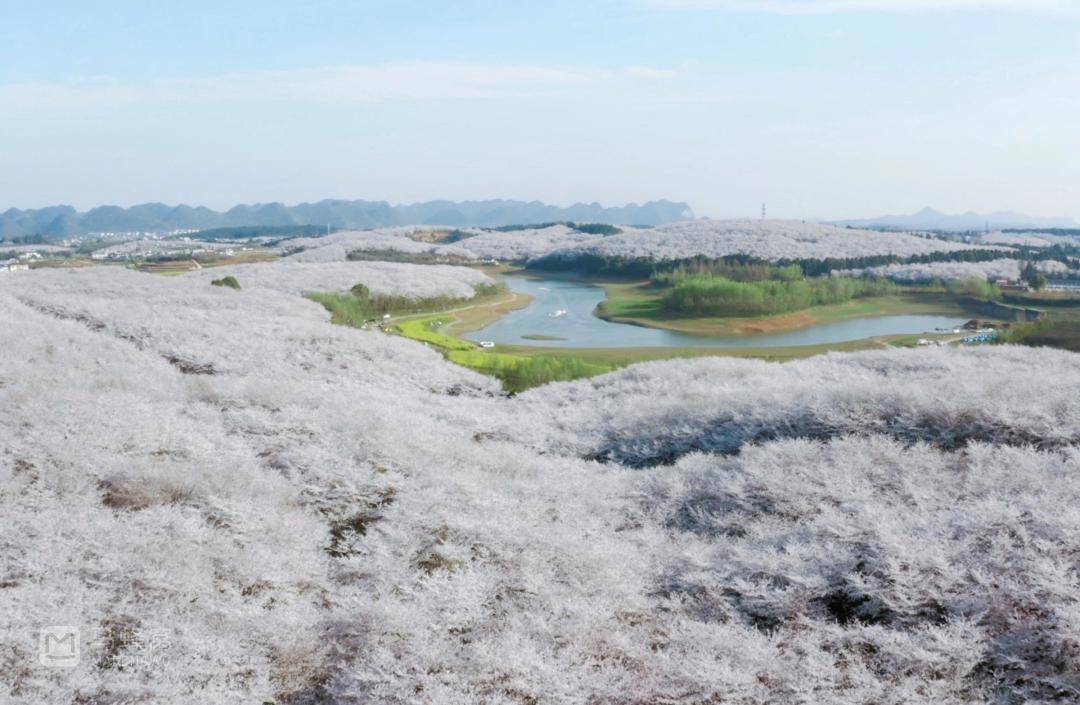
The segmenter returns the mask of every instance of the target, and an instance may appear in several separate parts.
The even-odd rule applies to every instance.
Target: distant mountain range
[[[999,212],[984,214],[971,212],[955,215],[942,213],[931,208],[927,207],[917,213],[909,215],[891,215],[867,219],[836,221],[829,221],[836,225],[866,228],[885,228],[907,230],[945,230],[956,231],[983,230],[988,227],[993,230],[1008,228],[1070,228],[1077,227],[1077,221],[1068,217],[1052,218],[1040,218],[1014,212]]]
[[[340,228],[367,228],[418,224],[490,227],[558,221],[569,221],[621,225],[656,225],[695,217],[689,205],[663,200],[617,207],[604,207],[597,203],[579,203],[565,208],[534,201],[493,200],[460,202],[434,201],[404,205],[392,205],[383,201],[343,200],[325,200],[288,206],[281,203],[238,205],[222,213],[203,207],[149,203],[129,207],[101,206],[83,213],[64,205],[29,210],[10,209],[0,214],[0,240],[39,235],[52,239],[103,232],[154,231],[242,226],[328,225]]]

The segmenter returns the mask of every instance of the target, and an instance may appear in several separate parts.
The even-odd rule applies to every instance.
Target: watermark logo
[[[78,664],[80,657],[80,632],[78,627],[72,626],[49,626],[42,628],[39,634],[39,660],[42,665],[53,667],[72,667]]]

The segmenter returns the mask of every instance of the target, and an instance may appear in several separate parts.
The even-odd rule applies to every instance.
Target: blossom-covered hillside
[[[1051,247],[1056,245],[1073,246],[1080,245],[1080,236],[1030,232],[1018,233],[993,232],[979,237],[980,242],[996,245],[1011,245],[1035,247]]]
[[[343,231],[320,237],[296,238],[284,241],[279,245],[279,249],[289,254],[286,259],[302,262],[324,262],[345,261],[350,252],[363,251],[391,251],[407,254],[422,254],[437,253],[443,256],[468,260],[477,258],[473,253],[455,245],[442,245],[409,237],[425,230],[417,227],[399,227],[365,231]]]
[[[346,291],[361,282],[374,294],[424,298],[442,296],[457,298],[472,298],[475,294],[474,285],[494,283],[492,279],[477,269],[447,265],[417,265],[379,261],[301,262],[286,258],[275,262],[228,266],[189,272],[184,277],[207,282],[227,276],[235,276],[243,288],[266,288],[281,292],[298,294],[308,291]]]
[[[15,256],[32,252],[53,254],[68,253],[72,251],[69,247],[55,245],[41,244],[16,244],[5,242],[0,244],[0,254]]]
[[[834,274],[849,276],[877,276],[903,282],[921,282],[937,280],[947,281],[972,278],[987,279],[997,279],[1001,278],[1013,280],[1020,278],[1022,269],[1026,263],[1015,259],[1002,259],[983,262],[940,262],[916,264],[897,264],[854,270],[838,270]],[[1064,263],[1053,260],[1046,260],[1035,263],[1037,270],[1048,275],[1065,275],[1073,271]]]
[[[485,258],[507,261],[520,261],[543,255],[557,249],[593,242],[602,236],[582,232],[562,224],[544,227],[505,231],[497,230],[464,229],[465,238],[453,243],[442,244],[425,236],[428,232],[435,233],[437,229],[414,227],[387,228],[368,231],[347,231],[314,238],[298,238],[285,241],[279,247],[284,251],[303,249],[288,256],[291,260],[314,262],[342,261],[353,251],[390,251],[408,254],[430,254],[449,259],[471,260]],[[627,232],[636,232],[629,228],[622,228]]]
[[[907,256],[974,249],[975,246],[908,234],[859,230],[797,221],[771,220],[698,220],[670,224],[647,230],[637,230],[554,251],[550,256],[571,259],[584,253],[627,258],[679,259],[697,256],[717,257],[744,254],[768,260],[800,259],[851,258],[884,255]]]
[[[500,231],[488,231],[476,236],[463,240],[458,244],[481,257],[508,260],[521,261],[546,254],[557,249],[593,242],[603,237],[579,231],[564,225],[554,225],[543,228],[534,228],[504,232]],[[625,233],[631,228],[621,228]]]
[[[145,240],[132,240],[107,246],[94,250],[93,258],[104,258],[108,257],[174,253],[189,253],[194,250],[212,251],[216,250],[221,251],[238,247],[235,242],[220,242],[193,240],[143,239]]]
[[[448,363],[423,345],[381,333],[332,326],[323,308],[292,293],[296,285],[222,289],[197,276],[163,277],[112,268],[15,272],[0,280],[3,353],[0,357],[0,620],[0,693],[13,703],[499,703],[974,703],[1073,702],[1080,698],[1080,510],[1080,357],[1063,352],[1014,348],[897,350],[821,357],[785,364],[718,358],[647,363],[586,381],[555,384],[507,398],[493,380]],[[40,628],[68,624],[81,629],[83,655],[71,668],[46,667],[37,660]]]
[[[423,241],[418,228],[390,228],[381,230],[341,232],[317,238],[301,238],[282,242],[282,249],[306,248],[289,258],[301,261],[339,261],[355,250],[390,250],[410,254],[434,254],[442,257],[465,259],[490,258],[505,261],[519,261],[548,256],[561,259],[572,259],[583,253],[630,258],[679,259],[702,255],[710,257],[744,254],[771,260],[796,259],[854,258],[881,255],[909,256],[976,249],[995,249],[1000,245],[971,245],[909,234],[858,230],[796,221],[761,220],[699,220],[682,222],[650,229],[622,227],[620,233],[606,236],[583,232],[564,225],[508,231],[468,231],[479,233],[450,244]]]

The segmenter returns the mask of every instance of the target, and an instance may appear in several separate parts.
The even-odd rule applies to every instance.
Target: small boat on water
[[[560,309],[548,314],[548,317],[554,318],[558,318],[567,315],[567,309]]]

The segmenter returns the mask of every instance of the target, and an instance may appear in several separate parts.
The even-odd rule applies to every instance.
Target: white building
[[[0,262],[0,272],[17,271],[28,271],[30,268],[29,263],[21,262],[15,259]]]

